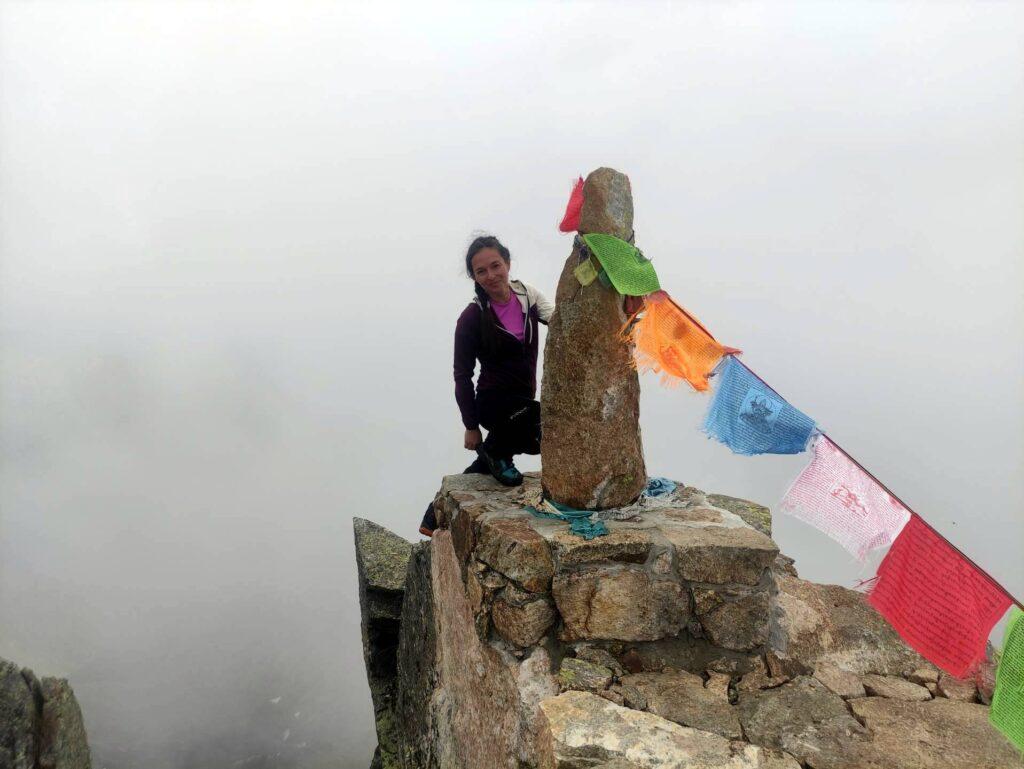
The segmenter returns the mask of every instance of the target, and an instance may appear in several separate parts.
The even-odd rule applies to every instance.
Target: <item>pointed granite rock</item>
[[[44,677],[41,682],[31,670],[20,668],[13,663],[0,659],[0,768],[5,769],[91,769],[91,758],[81,711],[71,688],[66,679]]]
[[[38,752],[38,742],[37,729],[38,711],[41,707],[41,697],[35,677],[28,671],[24,674],[20,667],[4,660],[0,660],[0,766],[12,769],[34,769]]]
[[[91,761],[86,732],[80,707],[67,680],[62,678],[44,677],[40,685],[43,701],[39,727],[40,741],[40,750],[38,765],[42,769],[90,769]]]
[[[622,295],[596,280],[583,287],[573,273],[580,261],[579,246],[574,246],[561,274],[556,294],[556,308],[547,332],[542,389],[542,483],[553,500],[576,508],[601,509],[626,505],[637,498],[647,483],[639,426],[639,380],[631,363],[632,349],[618,337],[625,320]],[[586,178],[580,228],[582,233],[607,233],[627,240],[633,232],[633,206],[629,179],[623,174],[608,168],[597,169]]]

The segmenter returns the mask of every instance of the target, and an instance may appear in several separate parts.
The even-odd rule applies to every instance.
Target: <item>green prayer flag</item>
[[[590,233],[581,236],[594,258],[597,260],[618,292],[625,295],[644,296],[660,289],[660,283],[653,265],[635,246],[614,236],[601,233]]]
[[[595,268],[592,260],[588,258],[577,266],[574,270],[574,274],[582,286],[588,286],[599,276]]]
[[[1024,751],[1024,612],[1014,607],[1006,630],[1004,643],[997,670],[995,687],[989,717],[992,724],[1007,737],[1010,742],[1019,750]]]

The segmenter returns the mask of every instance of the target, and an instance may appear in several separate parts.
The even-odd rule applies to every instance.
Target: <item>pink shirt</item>
[[[492,300],[491,305],[504,328],[514,335],[521,343],[525,338],[524,315],[522,307],[516,294],[512,291],[509,301],[503,304]]]

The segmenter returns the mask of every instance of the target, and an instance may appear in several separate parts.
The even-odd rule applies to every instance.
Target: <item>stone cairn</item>
[[[624,318],[619,294],[598,285],[582,289],[571,274],[579,256],[574,248],[562,276],[545,353],[543,475],[527,472],[523,486],[509,489],[482,474],[445,476],[434,504],[439,527],[430,541],[414,545],[369,521],[355,519],[364,648],[379,743],[371,767],[397,769],[942,769],[1024,767],[1024,762],[987,720],[994,675],[991,663],[974,680],[960,681],[944,675],[908,647],[857,591],[802,580],[771,538],[771,511],[755,503],[679,485],[668,495],[637,498],[646,482],[637,418],[638,382],[618,333]],[[611,169],[597,169],[586,181],[581,229],[630,237],[632,208],[628,179]],[[610,533],[588,541],[572,534],[564,522],[527,512],[545,494],[561,503],[598,510]]]
[[[626,321],[621,294],[597,281],[582,287],[573,272],[581,261],[578,240],[566,261],[555,293],[556,309],[550,323],[545,346],[541,404],[543,432],[542,451],[542,483],[547,495],[556,501],[580,509],[600,509],[624,506],[636,500],[647,482],[639,428],[639,380],[631,361],[631,347],[619,340],[619,332]],[[611,168],[599,168],[587,176],[579,232],[609,234],[628,241],[633,235],[633,205],[629,178]]]

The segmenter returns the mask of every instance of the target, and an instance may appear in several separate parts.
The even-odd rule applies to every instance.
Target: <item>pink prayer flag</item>
[[[986,642],[993,626],[1009,607],[1012,601],[1005,591],[988,578],[915,515],[905,527],[879,566],[878,579],[869,597],[870,602],[910,646],[947,673],[959,678],[966,676],[984,658]]]
[[[815,442],[813,459],[792,484],[780,504],[781,510],[815,527],[836,541],[861,562],[871,550],[890,545],[910,518],[908,510],[835,446],[826,436],[822,435]]]

